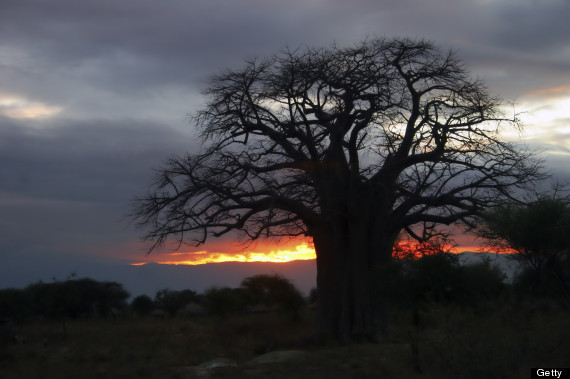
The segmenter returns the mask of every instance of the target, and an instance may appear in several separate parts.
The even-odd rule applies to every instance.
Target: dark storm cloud
[[[488,33],[487,39],[494,40],[496,44],[507,49],[530,50],[538,53],[543,52],[547,54],[557,50],[568,48],[568,37],[570,33],[570,25],[567,21],[570,10],[570,2],[562,0],[550,1],[537,1],[527,2],[523,1],[506,3],[506,6],[497,1],[497,16],[495,25]]]
[[[0,219],[2,226],[0,230],[1,254],[17,251],[57,251],[61,252],[111,250],[113,244],[126,242],[137,238],[127,226],[124,218],[133,197],[144,195],[146,186],[152,182],[153,168],[158,168],[167,156],[197,149],[189,136],[165,126],[141,122],[137,120],[73,122],[64,125],[39,128],[33,128],[31,122],[18,122],[5,118],[0,118]]]
[[[0,169],[0,191],[17,193],[26,196],[58,200],[105,202],[119,202],[132,195],[143,178],[148,178],[151,166],[157,167],[169,154],[180,154],[188,150],[196,150],[196,144],[192,140],[190,134],[184,134],[169,127],[135,120],[95,120],[85,121],[57,120],[61,125],[34,127],[32,121],[18,122],[0,116],[0,159],[7,164],[3,164]]]
[[[238,3],[225,1],[201,1],[193,2],[167,1],[161,2],[132,0],[79,2],[71,0],[58,0],[47,3],[42,1],[9,2],[3,10],[0,22],[4,23],[2,43],[18,48],[23,47],[29,49],[33,57],[48,64],[51,70],[78,70],[85,66],[106,71],[97,85],[126,85],[134,87],[200,82],[204,76],[226,66],[238,64],[244,56],[265,55],[288,43],[301,44],[308,36],[303,33],[317,26],[309,23],[298,29],[295,21],[303,21],[302,9],[298,14],[295,9],[304,7],[301,1],[270,5],[262,1],[247,1]]]
[[[49,1],[6,1],[0,19],[2,30],[0,41],[3,45],[27,51],[36,74],[43,75],[45,67],[65,80],[65,73],[89,82],[92,86],[110,88],[115,92],[128,93],[133,97],[142,96],[136,91],[146,88],[187,85],[200,86],[206,77],[226,67],[236,67],[245,56],[266,56],[286,45],[297,47],[301,45],[327,45],[334,41],[344,44],[354,43],[369,35],[402,35],[417,38],[428,38],[443,46],[458,48],[467,56],[476,73],[478,64],[514,72],[504,78],[492,77],[508,87],[510,78],[516,78],[517,67],[545,72],[545,67],[558,73],[568,72],[567,55],[561,54],[568,46],[569,24],[565,19],[570,9],[567,1],[466,1],[437,0],[433,1],[300,1],[282,2],[213,0],[188,2],[171,0],[162,2],[133,0],[113,1],[91,1],[57,0]]]

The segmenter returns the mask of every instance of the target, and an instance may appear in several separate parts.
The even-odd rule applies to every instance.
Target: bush
[[[461,268],[463,287],[461,291],[458,295],[458,302],[470,304],[468,303],[476,304],[481,301],[497,298],[506,289],[505,278],[505,274],[498,268],[492,265],[487,261],[468,265]]]
[[[6,317],[12,317],[16,319],[29,316],[42,316],[50,318],[57,318],[68,317],[73,318],[93,316],[107,317],[113,308],[122,309],[126,307],[126,300],[129,296],[128,292],[123,289],[122,285],[115,282],[99,282],[89,278],[68,280],[61,282],[46,283],[40,282],[33,284],[22,290],[3,290],[0,294],[0,309],[5,309]]]
[[[441,303],[461,305],[476,305],[481,301],[490,299],[499,296],[506,286],[504,282],[504,275],[498,268],[491,266],[489,262],[484,262],[466,266],[461,266],[456,255],[448,253],[437,253],[439,254],[426,255],[416,259],[394,259],[391,263],[376,268],[373,280],[373,293],[375,294],[377,307],[381,307],[386,303],[408,308],[421,303]]]
[[[570,302],[570,258],[559,259],[554,263],[550,264],[539,270],[532,267],[525,267],[514,280],[513,285],[514,289],[519,295],[555,300],[559,300],[567,304]]]
[[[245,308],[248,302],[247,295],[243,289],[234,289],[226,287],[221,288],[217,287],[213,287],[207,290],[206,290],[203,296],[203,303],[209,313],[219,316],[220,318],[224,318],[230,314],[245,310]]]
[[[428,255],[411,262],[410,272],[408,273],[413,295],[417,301],[434,302],[452,302],[457,296],[457,290],[461,285],[461,272],[456,255],[447,253]]]
[[[161,309],[168,313],[170,316],[174,316],[177,312],[189,303],[197,300],[198,296],[195,291],[189,290],[176,291],[174,290],[164,289],[157,292],[155,296],[154,302],[156,308]]]
[[[155,309],[155,304],[153,300],[149,296],[145,295],[141,295],[134,298],[131,302],[130,306],[132,311],[136,314],[140,316],[144,316],[148,315],[151,311]]]
[[[241,284],[243,288],[247,291],[253,305],[262,304],[270,308],[276,308],[290,315],[293,320],[299,319],[300,315],[300,310],[304,307],[305,303],[304,299],[300,292],[288,279],[276,274],[272,275],[266,275],[262,274],[249,277],[244,279]]]
[[[4,289],[0,291],[0,319],[24,320],[33,314],[33,305],[30,300],[29,295],[26,291],[19,289]]]

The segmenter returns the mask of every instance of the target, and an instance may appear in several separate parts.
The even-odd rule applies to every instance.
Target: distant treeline
[[[64,281],[55,281],[51,283],[38,282],[23,289],[0,289],[0,319],[8,319],[22,321],[35,318],[54,319],[72,319],[97,317],[116,318],[129,313],[141,316],[153,315],[157,317],[170,317],[178,315],[195,315],[206,314],[224,317],[231,313],[248,311],[259,312],[278,310],[290,315],[293,319],[299,317],[299,312],[306,303],[300,291],[287,279],[278,275],[256,275],[243,280],[239,288],[213,287],[201,294],[188,289],[179,291],[167,289],[159,290],[153,298],[146,295],[137,296],[128,303],[130,295],[119,282],[102,282],[87,278],[70,278]]]
[[[22,289],[8,289],[0,290],[0,317],[20,320],[32,317],[42,317],[51,319],[64,317],[69,318],[92,317],[108,317],[114,309],[125,308],[130,295],[121,284],[114,282],[101,282],[87,278],[78,279],[74,278],[63,281],[56,281],[49,283],[39,282]]]
[[[243,312],[261,312],[278,311],[287,315],[293,320],[299,318],[301,310],[307,305],[318,301],[316,289],[311,291],[308,298],[304,298],[299,291],[288,279],[278,275],[257,275],[243,279],[239,288],[213,287],[200,294],[189,289],[179,291],[167,289],[160,290],[152,297],[145,295],[137,296],[128,302],[130,295],[119,282],[101,282],[87,278],[75,278],[49,283],[38,282],[23,289],[0,289],[0,319],[9,319],[21,321],[38,318],[53,319],[71,319],[97,317],[114,318],[127,315],[163,317],[207,315],[223,318],[228,315]],[[483,303],[507,298],[516,300],[535,299],[550,300],[565,307],[569,305],[568,289],[570,285],[570,259],[558,261],[556,267],[537,270],[529,266],[524,266],[511,284],[505,283],[505,273],[487,261],[469,265],[460,265],[456,255],[442,252],[416,257],[395,259],[389,264],[377,269],[371,284],[374,296],[371,303],[378,308],[387,306],[409,308],[431,303],[454,304],[460,306],[476,307]]]

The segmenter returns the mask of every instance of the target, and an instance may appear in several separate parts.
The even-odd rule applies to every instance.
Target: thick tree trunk
[[[368,341],[375,340],[376,332],[374,329],[374,318],[371,299],[370,272],[371,268],[369,264],[368,255],[368,249],[365,242],[351,240],[348,258],[344,268],[344,273],[341,322],[340,337],[342,341]],[[354,245],[362,245],[361,249]]]
[[[317,312],[318,326],[321,334],[326,337],[331,337],[346,343],[375,339],[376,335],[375,331],[370,282],[372,269],[370,240],[367,236],[367,228],[359,223],[343,227],[327,227],[314,235],[314,241],[317,254],[317,280],[318,302]]]
[[[341,277],[342,273],[342,267],[345,253],[344,248],[345,242],[343,234],[338,230],[336,234],[330,229],[325,229],[314,235],[313,239],[317,256],[317,325],[318,331],[322,338],[339,338],[341,306],[342,281]]]
[[[376,334],[371,294],[371,275],[377,256],[391,255],[392,241],[386,236],[383,224],[379,224],[377,220],[384,220],[377,206],[377,194],[356,176],[351,176],[350,172],[346,171],[337,175],[323,177],[322,196],[323,222],[312,226],[311,231],[317,255],[317,287],[318,301],[317,310],[318,326],[321,334],[347,343],[355,341],[376,340]],[[384,255],[388,245],[390,252]]]

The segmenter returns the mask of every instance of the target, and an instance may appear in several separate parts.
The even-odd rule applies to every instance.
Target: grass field
[[[435,306],[422,309],[419,327],[413,325],[411,311],[392,311],[387,328],[380,328],[379,343],[347,346],[318,342],[313,336],[313,315],[308,310],[300,323],[292,323],[280,314],[236,315],[226,318],[160,319],[128,317],[114,321],[105,320],[39,321],[18,325],[16,329],[24,341],[0,347],[0,378],[163,378],[208,377],[247,378],[251,377],[300,378],[530,378],[530,367],[548,366],[561,367],[570,366],[570,319],[568,311],[553,309],[503,304],[475,310],[453,307]],[[300,350],[304,353],[294,360],[282,363],[253,365],[245,363],[258,355],[277,350]],[[239,366],[196,372],[186,368],[214,359],[223,357],[235,360]]]

